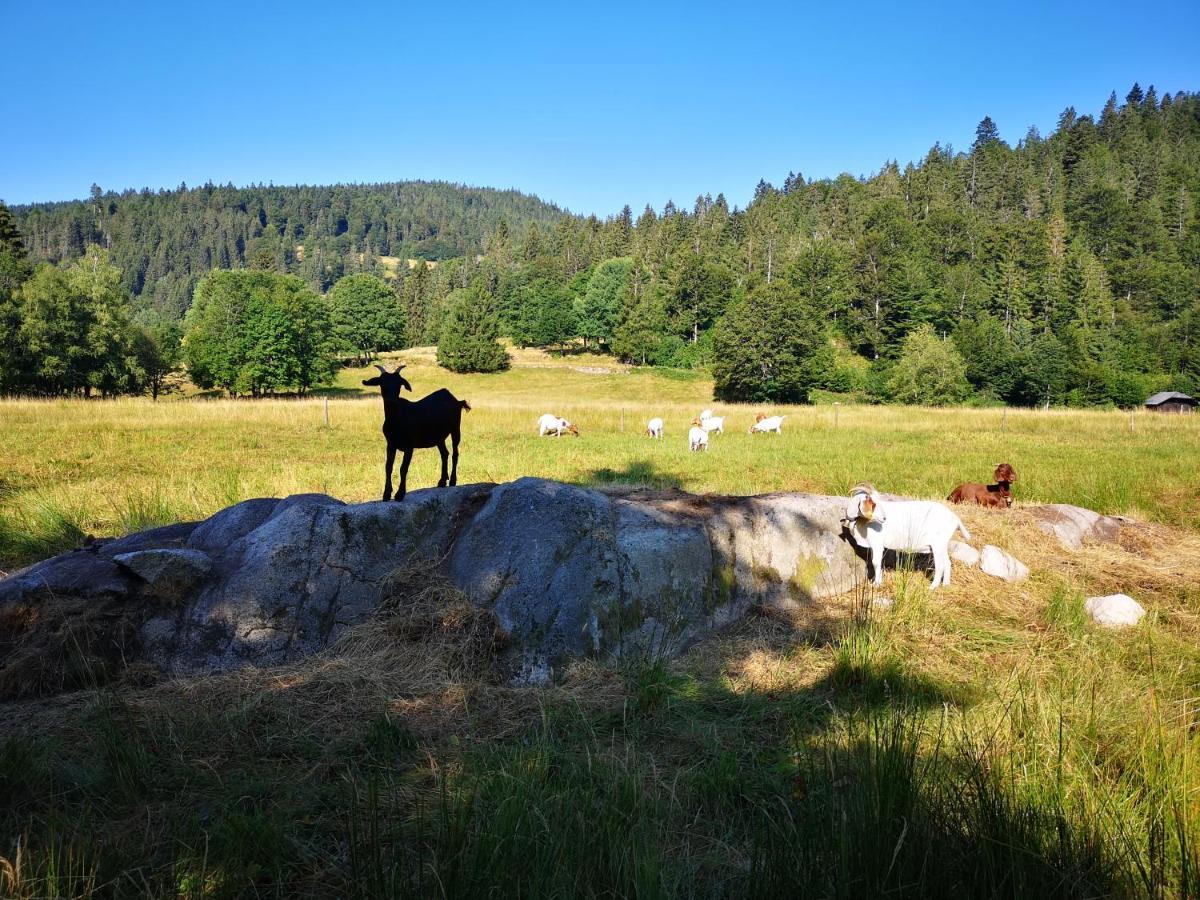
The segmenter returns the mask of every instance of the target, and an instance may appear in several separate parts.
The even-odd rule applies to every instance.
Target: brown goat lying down
[[[955,488],[947,499],[954,503],[973,502],[983,506],[1004,508],[1012,505],[1011,485],[1017,480],[1015,471],[1009,463],[1000,463],[994,471],[995,484],[987,485],[975,483],[964,483]]]

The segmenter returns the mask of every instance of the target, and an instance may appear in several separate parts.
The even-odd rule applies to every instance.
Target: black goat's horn
[[[405,364],[398,364],[394,370],[394,374],[398,373],[407,366],[403,365]]]
[[[386,369],[386,368],[379,364],[375,364],[375,367],[383,374],[389,374]]]

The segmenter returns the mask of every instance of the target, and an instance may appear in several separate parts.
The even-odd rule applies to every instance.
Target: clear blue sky
[[[936,140],[966,149],[982,116],[991,114],[1006,141],[1018,141],[1032,124],[1047,134],[1066,105],[1097,113],[1111,89],[1122,98],[1134,81],[1172,91],[1200,89],[1200,2],[1047,4],[1043,5],[825,3],[810,8],[784,3],[632,4],[279,3],[43,3],[0,0],[3,87],[0,91],[0,198],[10,203],[83,197],[93,182],[114,189],[234,182],[317,183],[436,179],[524,190],[582,213],[613,214],[623,205],[691,204],[697,194],[724,192],[731,203],[746,204],[759,177],[779,184],[790,169],[815,177],[872,173],[887,159],[919,159]]]

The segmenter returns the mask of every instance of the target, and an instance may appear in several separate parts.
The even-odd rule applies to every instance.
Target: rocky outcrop
[[[675,492],[608,493],[528,477],[512,483],[414,491],[401,503],[346,504],[321,494],[250,500],[219,512],[203,522],[171,526],[104,542],[43,562],[0,582],[0,684],[8,647],[29,646],[27,630],[49,627],[51,606],[76,617],[81,606],[122,624],[119,661],[147,663],[166,673],[210,672],[296,660],[326,647],[348,628],[369,618],[390,584],[414,567],[441,572],[474,603],[493,612],[507,647],[502,663],[513,680],[544,681],[568,661],[583,656],[674,655],[703,635],[740,618],[753,604],[800,608],[849,589],[865,578],[865,564],[840,530],[843,499],[786,493],[747,498],[701,497]]]
[[[1120,539],[1123,520],[1118,517],[1103,515],[1091,510],[1066,504],[1046,504],[1024,507],[1024,511],[1033,516],[1041,530],[1054,537],[1067,549],[1077,550],[1090,543],[1117,543]]]

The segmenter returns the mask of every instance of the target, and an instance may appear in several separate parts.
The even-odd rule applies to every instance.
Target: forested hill
[[[396,183],[322,186],[180,186],[177,190],[105,192],[94,185],[88,200],[11,207],[32,261],[62,262],[79,258],[91,242],[109,249],[129,291],[164,313],[180,318],[188,306],[196,280],[207,271],[267,263],[277,270],[298,273],[314,286],[327,287],[345,273],[375,270],[380,256],[437,260],[483,252],[485,241],[504,222],[508,228],[523,231],[532,223],[551,227],[567,214],[556,207],[521,192],[468,187],[442,182],[409,181]]]
[[[1019,141],[1005,141],[996,122],[984,116],[968,149],[935,144],[922,159],[905,165],[887,163],[873,176],[811,180],[793,172],[776,185],[761,181],[746,209],[732,208],[720,194],[637,214],[628,206],[609,219],[573,216],[521,194],[422,184],[319,188],[206,188],[168,193],[95,196],[87,201],[14,210],[31,259],[69,262],[63,271],[43,266],[18,293],[15,286],[33,270],[17,236],[0,245],[0,377],[3,370],[6,295],[13,297],[11,342],[50,374],[9,376],[10,391],[78,390],[84,375],[60,376],[57,357],[29,347],[97,343],[80,325],[73,338],[48,340],[55,309],[87,309],[119,282],[175,319],[191,304],[193,284],[209,269],[271,269],[281,298],[307,283],[305,309],[342,274],[378,273],[330,292],[329,309],[344,308],[341,345],[361,354],[408,345],[440,344],[448,365],[476,369],[502,359],[492,340],[497,332],[518,344],[564,348],[580,342],[640,364],[710,368],[721,399],[803,402],[823,391],[857,398],[915,403],[1138,404],[1157,389],[1200,393],[1200,93],[1158,93],[1135,84],[1121,102],[1114,93],[1095,115],[1067,107],[1048,136],[1030,128]],[[107,391],[141,383],[128,366],[107,363],[109,375],[86,375]],[[378,266],[383,257],[437,256],[438,267]],[[245,273],[220,285],[268,290]],[[154,324],[153,309],[139,309],[125,297],[137,324]],[[369,335],[348,335],[376,315],[383,324]],[[99,244],[85,265],[77,262],[89,243]]]

